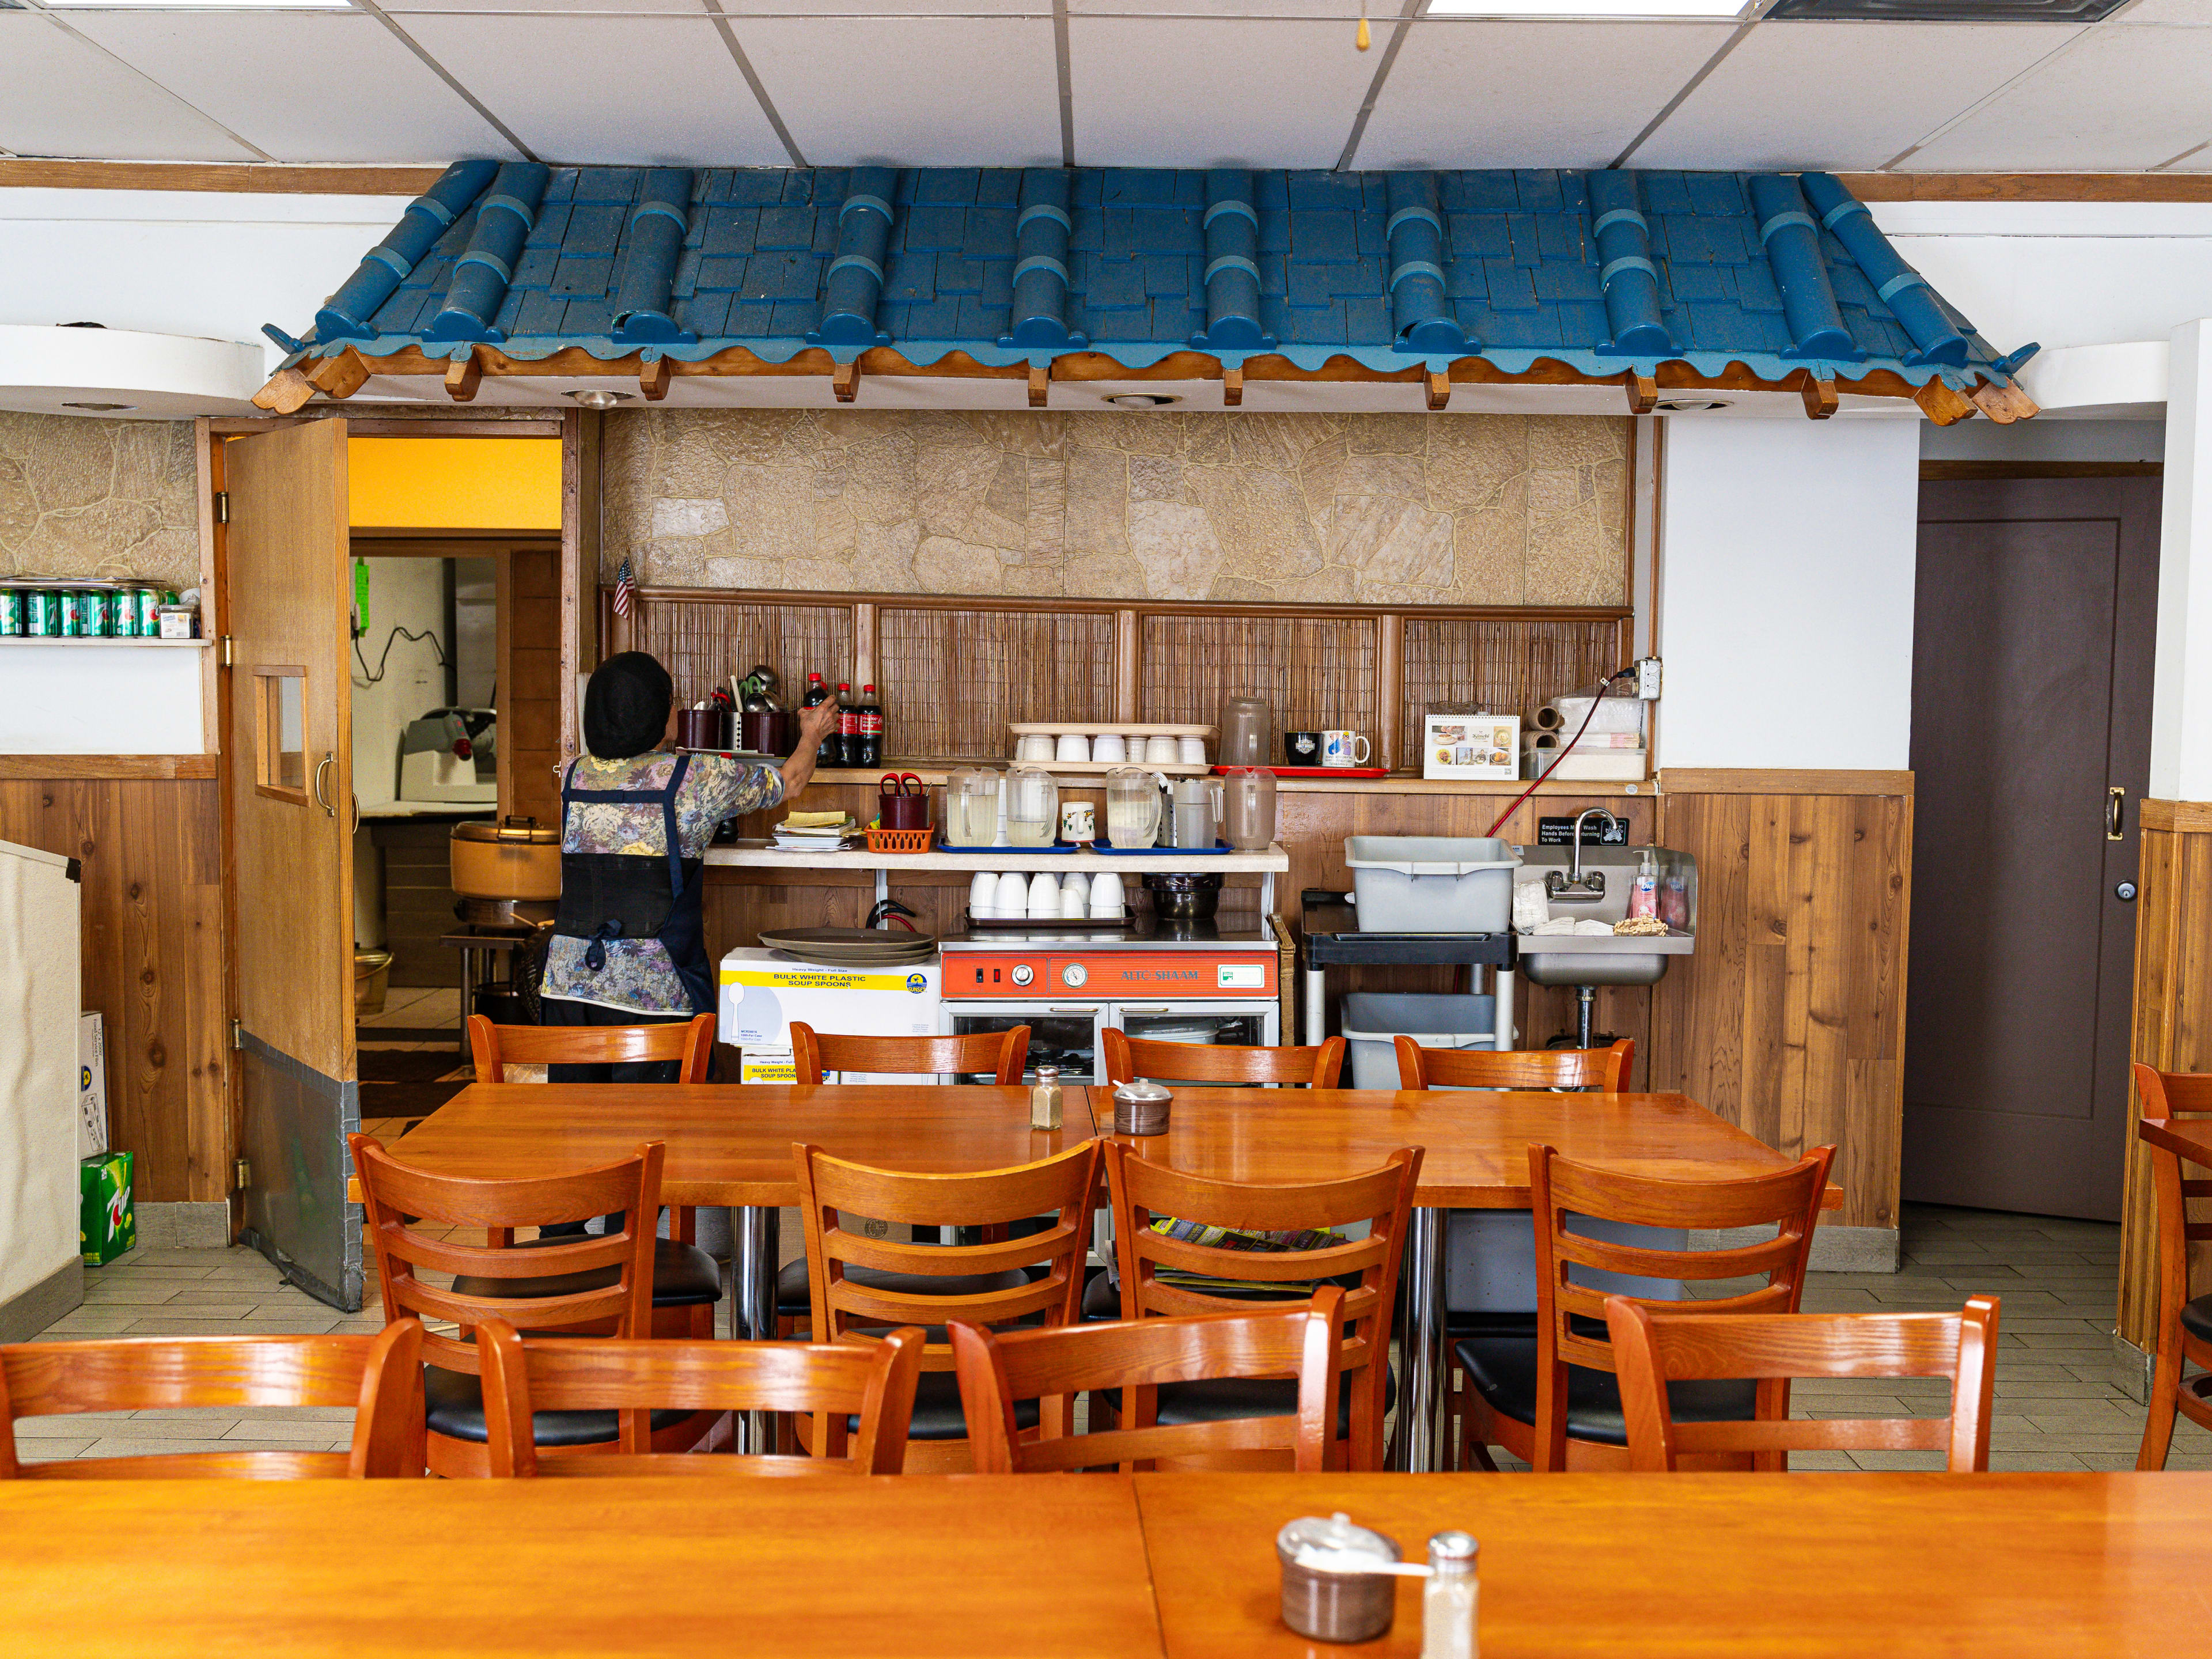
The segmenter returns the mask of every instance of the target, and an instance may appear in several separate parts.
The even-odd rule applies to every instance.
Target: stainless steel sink
[[[1521,934],[1518,940],[1519,971],[1533,982],[1549,985],[1650,985],[1663,976],[1671,958],[1693,952],[1697,915],[1697,872],[1694,856],[1672,849],[1595,846],[1586,842],[1582,850],[1581,869],[1603,876],[1603,892],[1592,896],[1571,887],[1551,898],[1552,915],[1613,924],[1625,917],[1640,853],[1656,851],[1662,888],[1669,875],[1680,875],[1686,887],[1687,927],[1664,936],[1639,937]],[[1572,848],[1522,846],[1515,849],[1523,860],[1516,881],[1541,881],[1550,871],[1568,872],[1572,863]]]

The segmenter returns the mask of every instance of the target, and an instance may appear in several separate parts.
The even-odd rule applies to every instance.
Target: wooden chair
[[[1262,1185],[1211,1180],[1152,1163],[1126,1143],[1103,1143],[1113,1206],[1121,1319],[1130,1321],[1231,1310],[1273,1311],[1286,1297],[1306,1297],[1319,1281],[1350,1279],[1340,1310],[1346,1333],[1337,1356],[1343,1394],[1329,1458],[1330,1467],[1368,1472],[1382,1468],[1389,1338],[1401,1257],[1422,1157],[1419,1147],[1396,1150],[1381,1168],[1332,1181],[1296,1185]],[[1134,1430],[1281,1413],[1291,1391],[1279,1383],[1231,1381],[1139,1386],[1127,1400],[1105,1402]],[[1305,1249],[1271,1250],[1196,1243],[1155,1231],[1152,1223],[1170,1218],[1193,1227],[1281,1234],[1370,1223],[1368,1237]],[[1212,1467],[1279,1467],[1279,1462],[1231,1451],[1206,1460]]]
[[[419,1320],[403,1317],[376,1334],[126,1339],[21,1344],[0,1350],[0,1479],[207,1478],[421,1478],[425,1457],[421,1358],[425,1334]],[[243,1450],[20,1462],[12,1424],[21,1418],[89,1412],[270,1407],[354,1407],[355,1417],[349,1452]]]
[[[1143,1077],[1183,1082],[1250,1086],[1273,1085],[1329,1089],[1338,1087],[1345,1054],[1344,1038],[1333,1036],[1316,1047],[1257,1047],[1182,1042],[1131,1038],[1118,1028],[1108,1028],[1103,1039],[1108,1084],[1117,1085]]]
[[[885,1328],[916,1324],[931,1328],[908,1435],[907,1470],[963,1473],[973,1467],[951,1349],[941,1328],[951,1319],[992,1326],[1017,1322],[1059,1327],[1077,1322],[1100,1142],[1087,1141],[1054,1158],[1011,1169],[967,1174],[922,1174],[878,1170],[829,1157],[815,1146],[793,1146],[811,1291],[811,1328],[819,1342],[870,1342]],[[1048,1213],[1056,1218],[1042,1231],[975,1245],[955,1246],[872,1237],[841,1224],[843,1214],[926,1227],[997,1227]],[[825,1414],[817,1413],[803,1443],[818,1447],[828,1427]]]
[[[1833,1149],[1820,1147],[1787,1170],[1760,1176],[1711,1182],[1631,1176],[1567,1160],[1547,1146],[1529,1149],[1539,1309],[1536,1334],[1479,1334],[1454,1343],[1454,1364],[1464,1376],[1462,1462],[1495,1469],[1486,1447],[1501,1444],[1539,1471],[1629,1467],[1626,1437],[1611,1347],[1603,1336],[1607,1290],[1571,1279],[1570,1268],[1641,1279],[1711,1281],[1765,1275],[1766,1282],[1748,1291],[1697,1303],[1698,1312],[1715,1315],[1796,1312]],[[1788,1383],[1769,1381],[1747,1387],[1736,1382],[1685,1382],[1670,1391],[1677,1420],[1702,1422],[1787,1416]],[[1569,1216],[1663,1229],[1776,1228],[1775,1237],[1745,1245],[1707,1250],[1677,1250],[1607,1242],[1567,1228]],[[1698,1467],[1745,1468],[1742,1458],[1698,1459]],[[1653,1300],[1662,1312],[1680,1304]]]
[[[1002,1033],[980,1033],[960,1036],[874,1036],[819,1034],[804,1022],[789,1023],[797,1083],[820,1086],[825,1072],[950,1075],[993,1073],[998,1085],[1021,1084],[1031,1028],[1019,1024]]]
[[[1685,1455],[1727,1453],[1786,1455],[1790,1450],[1943,1450],[1950,1474],[1987,1472],[1999,1309],[1996,1298],[1975,1295],[1960,1313],[1771,1315],[1658,1311],[1626,1297],[1608,1297],[1604,1306],[1626,1424],[1631,1467],[1637,1471],[1673,1472]],[[1942,1418],[1838,1419],[1676,1423],[1669,1404],[1668,1383],[1716,1379],[1788,1379],[1814,1377],[1942,1377],[1953,1384],[1951,1413]]]
[[[459,1328],[454,1337],[427,1330],[422,1340],[428,1469],[446,1477],[488,1474],[489,1427],[480,1381],[482,1353],[470,1336],[482,1321],[497,1317],[517,1329],[637,1337],[650,1332],[653,1232],[647,1221],[658,1214],[663,1143],[648,1141],[622,1163],[555,1178],[477,1179],[436,1175],[409,1167],[376,1141],[358,1133],[349,1136],[387,1320],[451,1321]],[[613,1412],[540,1413],[535,1423],[538,1445],[551,1456],[605,1453],[617,1449],[618,1425]],[[614,1213],[624,1218],[618,1233],[557,1237],[534,1248],[463,1243],[436,1235],[449,1228],[503,1231]],[[653,1431],[654,1449],[683,1450],[706,1433],[712,1420],[655,1413]],[[455,1274],[450,1285],[438,1285],[420,1276],[422,1272]]]
[[[924,1333],[912,1327],[893,1331],[870,1348],[766,1342],[577,1340],[544,1339],[526,1342],[510,1324],[492,1318],[477,1328],[478,1342],[489,1357],[483,1375],[492,1476],[676,1474],[896,1474],[902,1469]],[[829,1431],[817,1456],[688,1455],[652,1452],[643,1438],[641,1407],[713,1413],[752,1410],[826,1413]],[[539,1460],[532,1427],[535,1410],[619,1411],[619,1451],[609,1455]],[[857,1416],[859,1427],[848,1447],[847,1414]]]
[[[949,1327],[977,1474],[1015,1474],[1091,1468],[1116,1463],[1127,1472],[1161,1457],[1232,1451],[1289,1450],[1297,1473],[1322,1473],[1336,1436],[1339,1346],[1344,1292],[1327,1284],[1306,1304],[1265,1313],[1231,1312],[997,1334],[960,1320]],[[1288,1373],[1297,1377],[1294,1413],[1020,1438],[1016,1427],[1016,1402],[1094,1390],[1231,1379],[1273,1379]]]
[[[2189,1246],[2212,1239],[2212,1222],[2189,1219],[2189,1200],[2212,1197],[2212,1180],[2186,1177],[2179,1154],[2143,1141],[2152,1176],[2158,1247],[2158,1317],[2156,1351],[2144,1433],[2136,1465],[2139,1471],[2164,1469],[2178,1411],[2201,1425],[2212,1430],[2212,1375],[2183,1380],[2185,1363],[2212,1369],[2212,1293],[2193,1298],[2189,1296]],[[2132,1067],[2143,1121],[2212,1115],[2212,1073],[2165,1073],[2138,1061]]]
[[[680,1061],[679,1084],[708,1082],[716,1027],[715,1016],[705,1013],[686,1022],[610,1027],[496,1025],[483,1015],[470,1015],[468,1028],[477,1081],[505,1084],[507,1064],[585,1064]],[[670,1238],[656,1241],[653,1278],[653,1336],[710,1339],[714,1335],[714,1310],[722,1295],[720,1267],[697,1243],[695,1207],[681,1206],[670,1207]],[[514,1243],[510,1230],[497,1230],[491,1242],[503,1248]]]
[[[1395,1039],[1401,1089],[1461,1088],[1497,1090],[1595,1089],[1603,1092],[1619,1092],[1627,1088],[1633,1059],[1634,1042],[1621,1038],[1606,1048],[1510,1050],[1424,1048],[1407,1036]]]

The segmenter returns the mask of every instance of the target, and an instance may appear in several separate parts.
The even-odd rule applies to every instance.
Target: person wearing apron
[[[626,1025],[684,1021],[715,1009],[714,975],[704,939],[702,900],[703,854],[719,824],[727,818],[770,808],[802,791],[814,771],[817,746],[837,714],[834,702],[803,710],[795,753],[776,768],[711,754],[673,754],[664,746],[673,728],[673,688],[666,669],[648,653],[629,651],[603,661],[586,684],[582,725],[586,750],[562,774],[562,891],[542,984],[543,1024],[577,1025]],[[550,1080],[568,1082],[675,1082],[680,1066],[672,1061],[551,1066]]]

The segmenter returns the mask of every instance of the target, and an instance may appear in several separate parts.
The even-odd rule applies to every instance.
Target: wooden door
[[[2112,1220],[2119,1218],[2124,1158],[2138,804],[2147,783],[2151,665],[2154,641],[2160,483],[2154,478],[2047,478],[1923,485],[1921,501],[1911,750],[1917,791],[1904,1115],[1903,1193],[1908,1200]]]
[[[235,948],[242,1099],[241,1151],[251,1166],[244,1201],[245,1237],[304,1289],[350,1311],[361,1307],[362,1281],[359,1212],[346,1202],[345,1133],[359,1127],[359,1104],[351,998],[353,809],[344,568],[349,541],[346,422],[326,419],[227,441],[224,457],[228,501],[228,629],[233,641],[229,727],[224,742],[235,880]]]

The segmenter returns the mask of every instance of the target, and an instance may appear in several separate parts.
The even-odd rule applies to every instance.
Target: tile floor
[[[1998,1469],[2123,1469],[2133,1467],[2143,1411],[2113,1383],[2110,1357],[2118,1231],[2112,1225],[1910,1206],[1905,1212],[1905,1268],[1897,1275],[1814,1274],[1803,1302],[1808,1312],[1957,1308],[1969,1293],[1993,1291],[2003,1300],[1990,1466]],[[345,1316],[288,1285],[251,1251],[142,1249],[87,1276],[87,1302],[38,1338],[375,1330],[382,1322],[374,1294],[360,1316]],[[343,1409],[216,1413],[147,1412],[22,1421],[16,1427],[27,1459],[96,1456],[213,1448],[345,1449]],[[1940,1408],[1945,1384],[1908,1381],[1891,1382],[1799,1382],[1793,1395],[1804,1414],[1906,1414]],[[1939,1467],[1936,1453],[1799,1454],[1797,1468]],[[2212,1468],[2212,1436],[2185,1419],[2177,1426],[2169,1468]]]

